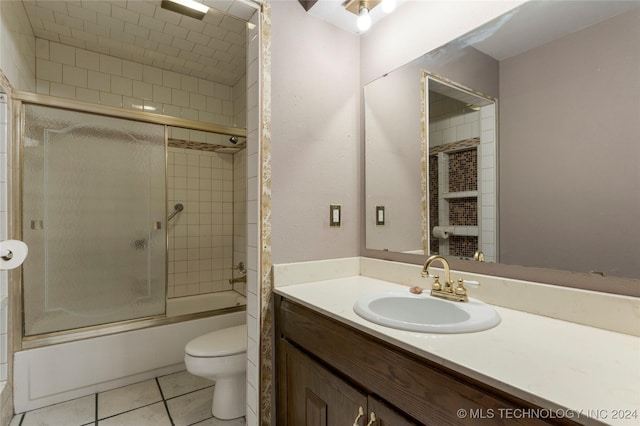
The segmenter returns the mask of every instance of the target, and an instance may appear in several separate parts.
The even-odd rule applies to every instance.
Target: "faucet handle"
[[[442,289],[442,285],[439,281],[439,276],[437,275],[432,276],[434,279],[432,286],[432,290],[435,291],[443,290]]]
[[[459,281],[462,281],[465,286],[474,287],[472,288],[477,288],[480,286],[480,282],[479,281],[467,280],[460,279]]]
[[[232,269],[235,270],[240,271],[238,272],[242,273],[246,271],[244,263],[241,260],[236,266],[232,266]]]

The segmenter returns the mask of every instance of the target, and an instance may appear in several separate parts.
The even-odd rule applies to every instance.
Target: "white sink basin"
[[[454,302],[430,296],[426,291],[422,294],[412,294],[408,289],[392,290],[364,295],[357,300],[354,306],[355,313],[367,320],[380,325],[403,330],[431,333],[464,333],[482,331],[492,328],[499,324],[501,320],[499,315],[492,306],[472,298],[467,302]]]

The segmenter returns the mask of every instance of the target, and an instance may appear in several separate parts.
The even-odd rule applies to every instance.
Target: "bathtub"
[[[184,370],[184,347],[189,340],[210,331],[246,323],[246,310],[224,313],[216,315],[181,321],[180,316],[235,307],[246,303],[246,298],[232,291],[167,300],[167,318],[177,320],[171,323],[114,334],[104,335],[58,344],[19,351],[14,354],[14,396],[15,412],[19,413],[138,382],[162,375]]]

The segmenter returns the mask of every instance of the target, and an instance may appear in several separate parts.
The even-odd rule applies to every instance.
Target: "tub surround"
[[[497,327],[478,333],[439,335],[401,331],[373,324],[356,315],[351,307],[361,294],[382,290],[402,288],[407,285],[430,286],[430,281],[420,278],[421,266],[361,258],[350,258],[274,266],[275,292],[279,295],[379,339],[528,402],[544,408],[571,410],[572,420],[587,424],[634,424],[639,419],[617,420],[612,417],[615,410],[640,410],[640,363],[640,339],[630,334],[637,333],[639,300],[635,298],[561,288],[514,280],[452,272],[452,278],[476,279],[482,283],[479,289],[469,289],[469,295],[494,305],[503,320]],[[620,322],[631,323],[619,327],[617,332],[604,329]]]

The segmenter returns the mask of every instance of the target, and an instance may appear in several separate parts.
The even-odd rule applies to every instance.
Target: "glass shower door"
[[[35,105],[24,105],[25,120],[23,146],[23,236],[31,250],[23,269],[24,335],[29,336],[163,314],[165,310],[166,274],[166,211],[164,126],[153,124]]]

